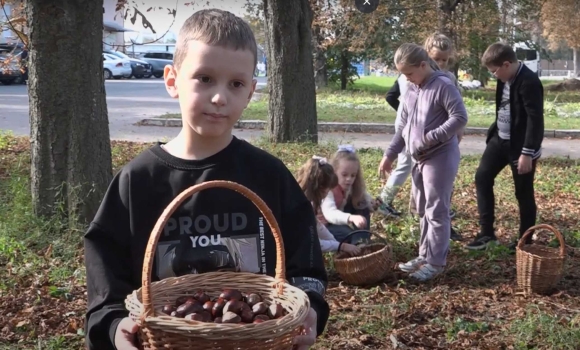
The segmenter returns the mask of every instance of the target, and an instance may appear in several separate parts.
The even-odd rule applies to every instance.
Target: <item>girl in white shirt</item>
[[[371,214],[376,208],[376,203],[367,192],[361,166],[360,161],[352,145],[340,145],[338,149],[333,156],[331,163],[339,182],[332,188],[322,202],[321,209],[323,216],[321,222],[325,224],[332,235],[339,241],[344,239],[354,231],[365,230],[349,237],[346,242],[356,244],[370,239],[370,233],[365,231],[370,230],[370,218]]]
[[[340,246],[341,251],[347,252],[348,254],[355,255],[360,254],[360,248],[354,245],[347,243],[339,244],[334,235],[330,233],[324,224],[319,220],[322,218],[321,207],[322,200],[327,196],[328,192],[338,184],[338,179],[332,166],[327,162],[326,158],[314,156],[299,169],[297,176],[297,180],[300,186],[311,203],[317,219],[317,230],[322,252],[336,252]]]

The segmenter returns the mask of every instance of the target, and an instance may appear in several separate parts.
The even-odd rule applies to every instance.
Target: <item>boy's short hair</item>
[[[209,45],[219,46],[237,50],[250,50],[254,56],[254,68],[257,63],[257,46],[254,34],[250,26],[241,18],[230,12],[218,9],[205,9],[196,12],[185,21],[179,32],[175,48],[173,65],[178,69],[184,60],[187,54],[189,42],[193,40],[197,40]]]
[[[511,63],[517,62],[517,57],[513,49],[510,45],[502,43],[494,43],[488,47],[482,56],[481,61],[482,65],[486,67],[493,66],[498,67],[507,61]]]

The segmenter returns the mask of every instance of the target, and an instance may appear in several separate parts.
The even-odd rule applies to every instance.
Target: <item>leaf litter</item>
[[[544,159],[539,165],[536,190],[539,222],[556,226],[566,237],[568,247],[565,275],[550,296],[525,296],[519,293],[516,282],[515,256],[501,246],[482,252],[465,252],[460,244],[452,243],[447,270],[433,281],[423,284],[416,283],[397,271],[392,279],[367,287],[348,286],[340,281],[331,266],[331,255],[326,255],[330,280],[327,291],[331,314],[325,333],[319,337],[315,349],[549,349],[553,348],[572,349],[580,340],[580,252],[580,165],[573,160]],[[6,237],[0,244],[0,280],[0,345],[12,348],[35,349],[39,340],[48,341],[57,337],[66,341],[61,349],[83,349],[84,323],[86,300],[82,248],[79,241],[75,247],[75,258],[65,262],[48,245],[30,253],[27,246],[18,246],[17,239]],[[452,201],[458,212],[454,224],[468,241],[477,231],[477,217],[473,176],[477,163],[477,157],[464,157]],[[373,220],[373,230],[384,235],[393,246],[396,261],[407,261],[417,250],[417,222],[404,219],[396,221]],[[501,243],[509,243],[517,229],[517,207],[509,172],[503,171],[496,183],[496,199],[501,205],[497,211],[498,235]],[[26,138],[11,138],[9,144],[0,148],[0,178],[6,179],[18,172],[23,176],[28,172],[29,146]],[[313,154],[330,156],[335,145],[259,145],[284,160],[292,171]],[[371,193],[376,193],[382,184],[371,175],[380,158],[380,151],[358,150],[367,178],[367,187]],[[113,142],[113,159],[115,171],[148,145],[139,143]],[[83,271],[79,274],[71,274],[55,283],[54,272],[64,266],[70,271]],[[395,204],[404,209],[409,189],[408,182]],[[537,237],[541,244],[555,245],[552,235],[541,234]],[[0,186],[0,195],[7,196],[9,189]]]

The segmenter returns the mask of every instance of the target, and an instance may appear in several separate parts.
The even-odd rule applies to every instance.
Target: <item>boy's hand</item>
[[[360,215],[350,215],[348,221],[356,226],[357,228],[362,229],[365,227],[366,227],[367,222],[365,217]]]
[[[518,174],[522,175],[528,173],[532,170],[532,157],[527,155],[522,155],[519,157],[518,164]]]
[[[134,322],[130,318],[126,317],[118,324],[117,329],[115,335],[115,347],[120,350],[138,350],[136,343],[136,333],[140,327]]]
[[[295,337],[293,342],[294,346],[293,349],[298,350],[306,350],[310,348],[315,343],[317,334],[317,315],[315,309],[310,308],[307,316],[305,320],[303,325],[304,329],[302,334]]]

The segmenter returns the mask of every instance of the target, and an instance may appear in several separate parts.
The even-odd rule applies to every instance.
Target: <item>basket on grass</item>
[[[190,187],[177,196],[164,211],[154,227],[145,252],[142,279],[142,287],[126,297],[125,304],[130,313],[130,317],[140,326],[139,337],[144,350],[169,349],[189,349],[193,350],[226,349],[292,349],[293,338],[301,332],[302,326],[310,307],[308,296],[300,289],[288,284],[285,278],[285,253],[282,239],[277,221],[265,202],[249,189],[237,183],[219,180],[206,182]],[[263,215],[271,230],[276,242],[276,270],[275,278],[265,275],[240,272],[215,272],[167,278],[157,282],[151,282],[151,277],[154,255],[159,238],[166,223],[178,206],[195,193],[210,188],[225,188],[233,190],[250,199]],[[217,297],[225,289],[239,289],[245,293],[259,293],[267,303],[279,302],[289,312],[281,318],[256,324],[240,324],[206,323],[169,316],[161,312],[163,305],[176,302],[177,297],[191,295],[198,291],[203,291],[212,298]]]
[[[339,251],[334,257],[334,266],[340,278],[347,284],[360,286],[365,285],[370,285],[380,281],[392,274],[392,251],[385,239],[367,230],[355,230],[348,235],[340,242]],[[380,239],[384,243],[372,243],[361,247],[361,253],[356,256],[352,256],[344,252],[340,252],[340,246],[349,238],[353,235],[361,233],[368,233]]]
[[[524,294],[533,294],[531,293],[544,294],[550,292],[560,280],[563,274],[566,254],[564,238],[560,232],[552,226],[544,224],[540,224],[529,228],[520,239],[516,248],[517,283],[519,288],[523,289]],[[526,238],[536,230],[546,229],[554,233],[559,240],[560,248],[554,248],[533,244],[525,245]]]

